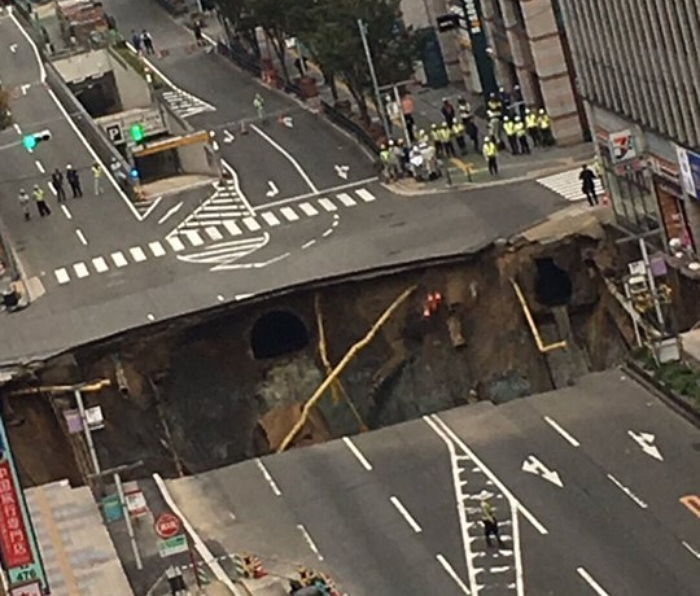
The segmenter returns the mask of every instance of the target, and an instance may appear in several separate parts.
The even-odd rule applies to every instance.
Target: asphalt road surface
[[[586,377],[573,387],[496,406],[484,402],[365,434],[239,464],[191,478],[168,482],[173,497],[205,541],[217,544],[221,552],[253,551],[271,566],[283,561],[327,571],[348,594],[416,595],[433,594],[514,594],[594,596],[696,595],[700,561],[700,459],[700,432],[642,387],[616,370]],[[500,550],[485,545],[478,504],[485,495],[494,504],[505,546]]]
[[[6,340],[0,344],[0,364],[48,355],[119,332],[298,285],[379,268],[400,266],[414,261],[473,252],[501,237],[510,237],[566,205],[561,198],[533,182],[434,196],[398,197],[372,179],[372,166],[363,150],[337,129],[285,96],[268,90],[219,56],[178,50],[191,36],[153,1],[115,0],[108,4],[128,38],[130,27],[149,27],[157,41],[173,50],[156,65],[172,81],[171,93],[188,99],[191,124],[216,129],[232,181],[215,188],[205,188],[161,202],[149,213],[138,213],[108,180],[103,180],[104,195],[93,197],[89,168],[95,159],[45,85],[35,49],[11,17],[0,17],[0,43],[7,44],[0,53],[0,77],[14,92],[12,110],[16,125],[0,133],[0,215],[23,272],[30,281],[36,298],[28,308],[3,319]],[[81,172],[86,197],[58,205],[47,184],[49,171],[69,162]],[[229,123],[252,117],[252,90],[263,92],[270,112],[293,117],[292,128],[275,120],[247,124],[248,133],[226,143],[222,137]],[[35,182],[43,185],[53,212],[50,217],[24,222],[16,197],[20,187],[30,188]],[[29,155],[19,144],[22,134],[49,127],[54,137]],[[340,176],[335,166],[345,166]],[[15,52],[3,50],[13,44]]]

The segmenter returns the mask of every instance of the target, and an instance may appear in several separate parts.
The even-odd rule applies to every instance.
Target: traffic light
[[[25,149],[30,153],[32,153],[38,144],[39,142],[46,141],[50,140],[52,136],[50,130],[42,130],[42,131],[35,133],[23,136],[22,143]]]
[[[145,139],[144,129],[142,123],[135,123],[131,125],[129,130],[131,138],[134,143],[139,144],[143,143]]]

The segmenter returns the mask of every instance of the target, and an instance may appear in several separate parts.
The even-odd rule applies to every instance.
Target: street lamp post
[[[387,139],[390,139],[391,133],[385,111],[382,107],[382,101],[371,52],[366,35],[367,33],[366,26],[362,19],[357,19],[357,22],[367,60],[376,100],[379,113]]]

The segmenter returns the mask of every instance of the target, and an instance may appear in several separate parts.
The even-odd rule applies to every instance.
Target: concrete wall
[[[109,50],[105,50],[108,54],[116,82],[123,110],[128,110],[136,108],[143,108],[151,105],[151,95],[149,87],[145,80],[124,61],[116,52]]]

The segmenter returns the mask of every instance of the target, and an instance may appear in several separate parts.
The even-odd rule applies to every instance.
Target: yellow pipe
[[[524,296],[519,286],[515,280],[511,279],[512,284],[530,328],[532,334],[535,340],[537,347],[540,352],[545,353],[553,350],[567,347],[566,341],[559,341],[545,346],[543,342]]]
[[[111,379],[103,379],[83,385],[79,384],[75,385],[65,385],[43,386],[12,391],[6,395],[13,396],[28,395],[40,393],[53,393],[72,392],[77,389],[84,393],[89,392],[94,392],[99,391],[103,388],[111,385]]]
[[[283,452],[291,443],[307,421],[312,409],[328,388],[348,365],[358,352],[368,345],[381,328],[397,309],[418,287],[414,285],[406,290],[394,300],[390,306],[380,316],[366,335],[353,345],[304,405],[300,417],[277,449],[277,453]]]

